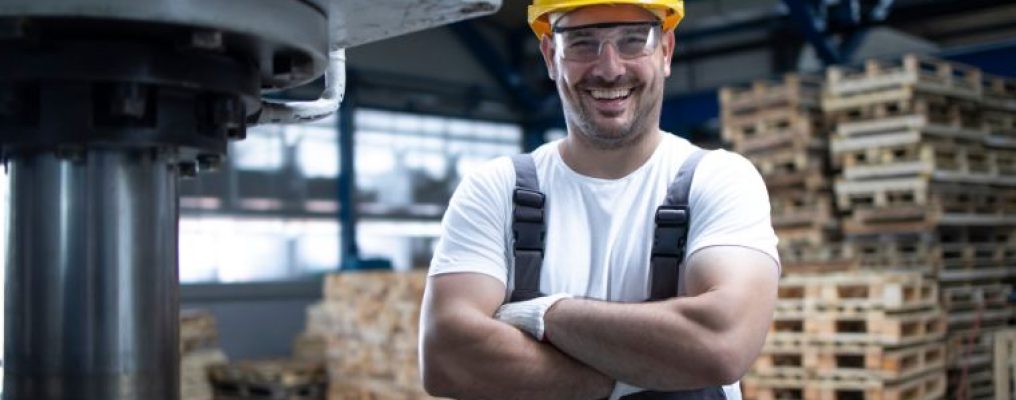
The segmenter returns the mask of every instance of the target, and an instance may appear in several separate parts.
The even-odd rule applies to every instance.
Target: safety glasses
[[[612,44],[620,57],[626,59],[634,59],[652,54],[658,45],[662,34],[660,21],[648,21],[644,22],[633,22],[594,24],[570,27],[553,27],[553,37],[556,50],[563,60],[579,62],[589,62],[597,60],[608,43]]]

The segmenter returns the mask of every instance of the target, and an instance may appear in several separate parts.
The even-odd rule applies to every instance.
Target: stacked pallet
[[[207,311],[197,310],[182,310],[180,317],[181,388],[181,398],[187,400],[212,400],[212,388],[207,377],[207,368],[212,365],[224,362],[228,359],[219,347],[218,342],[218,333],[214,316]]]
[[[326,400],[328,377],[323,364],[319,362],[298,360],[250,360],[231,363],[220,363],[208,367],[208,378],[214,388],[214,400]]]
[[[786,399],[811,400],[851,398],[869,400],[896,399],[933,400],[945,395],[945,349],[942,341],[946,328],[944,315],[938,306],[936,284],[918,273],[892,272],[848,272],[787,276],[782,281],[776,315],[762,354],[750,373],[742,381],[744,398],[760,400]]]
[[[417,360],[419,315],[425,280],[425,271],[407,273],[376,272],[343,273],[326,277],[324,287],[325,300],[308,308],[306,330],[294,345],[298,359],[322,359],[326,363],[330,381],[330,399],[428,399],[420,380]]]
[[[916,270],[940,282],[941,301],[948,315],[948,362],[951,392],[971,398],[992,398],[991,367],[992,334],[1008,323],[1013,311],[1005,304],[1016,269],[1016,145],[1013,116],[1016,111],[1016,95],[1012,82],[999,78],[986,78],[975,68],[910,55],[897,62],[868,61],[861,71],[835,67],[828,70],[823,106],[827,116],[835,126],[835,135],[830,146],[833,163],[843,170],[835,186],[837,207],[848,212],[842,224],[849,250],[862,268]]]
[[[831,174],[829,170],[828,143],[829,134],[820,105],[822,86],[821,78],[790,74],[780,82],[758,81],[747,87],[729,87],[721,90],[723,137],[736,151],[752,161],[762,174],[769,190],[773,226],[780,239],[779,250],[785,271],[841,269],[844,260],[840,244],[839,224],[834,208]]]

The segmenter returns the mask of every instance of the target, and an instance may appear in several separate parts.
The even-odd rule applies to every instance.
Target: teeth
[[[592,95],[595,99],[599,99],[603,100],[608,99],[616,99],[628,96],[631,92],[631,88],[625,88],[621,89],[612,89],[602,90],[594,89],[590,91]]]

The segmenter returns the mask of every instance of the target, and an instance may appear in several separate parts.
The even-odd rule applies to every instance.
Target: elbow
[[[751,364],[751,360],[745,356],[744,351],[733,346],[724,344],[720,344],[711,352],[713,356],[710,361],[704,364],[701,378],[706,383],[706,387],[731,385],[737,382],[745,375]]]
[[[443,363],[433,350],[428,350],[425,345],[420,351],[420,375],[424,389],[429,395],[436,397],[455,397],[453,385],[454,379],[451,379],[450,373],[446,367],[446,363]]]

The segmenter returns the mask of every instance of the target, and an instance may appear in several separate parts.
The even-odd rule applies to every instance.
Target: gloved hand
[[[568,294],[561,293],[552,295],[541,297],[525,301],[505,304],[499,307],[494,317],[499,320],[507,323],[533,336],[537,341],[543,341],[545,336],[545,331],[544,316],[549,308],[562,299],[574,297]]]
[[[613,391],[608,400],[616,400],[620,399],[625,396],[635,393],[639,392],[644,391],[644,389],[629,385],[619,381],[616,381]]]

